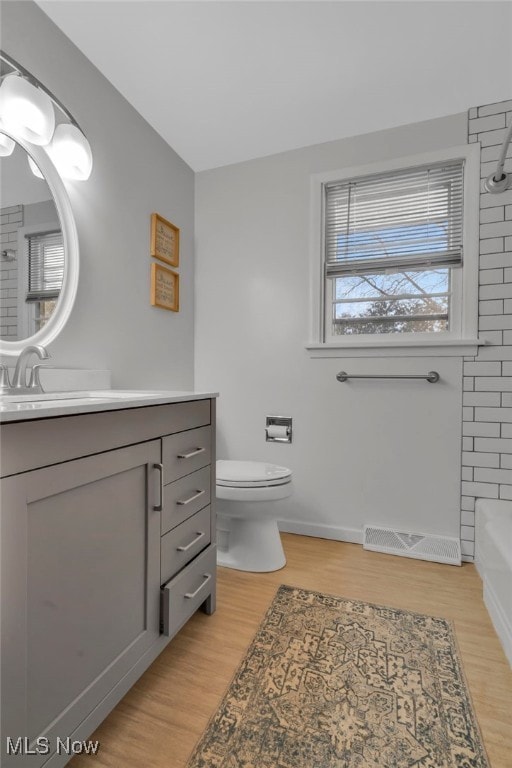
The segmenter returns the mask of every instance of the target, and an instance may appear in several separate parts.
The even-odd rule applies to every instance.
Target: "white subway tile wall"
[[[480,497],[495,499],[512,499],[512,189],[498,195],[485,192],[484,179],[494,171],[507,128],[512,122],[512,99],[470,109],[468,113],[468,143],[480,142],[481,148],[481,160],[479,298],[479,335],[487,341],[487,346],[481,347],[477,357],[467,357],[464,362],[461,515],[461,548],[465,560],[473,560],[475,551],[475,498]],[[512,145],[507,152],[505,171],[512,171]]]
[[[18,282],[17,256],[18,242],[18,229],[23,226],[23,205],[12,206],[0,208],[1,231],[0,236],[0,336],[6,340],[14,340],[18,338],[18,328],[17,324]],[[3,256],[3,251],[13,251],[17,254],[13,261]]]

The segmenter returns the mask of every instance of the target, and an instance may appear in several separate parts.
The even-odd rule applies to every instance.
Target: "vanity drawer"
[[[211,463],[211,430],[210,426],[206,426],[167,436],[163,438],[163,462],[165,483],[171,482]]]
[[[210,467],[208,466],[165,486],[163,505],[161,516],[161,533],[164,534],[189,518],[198,511],[210,503]]]
[[[210,546],[161,589],[161,602],[162,630],[164,635],[171,637],[179,630],[209,595],[215,595],[216,569],[216,546]]]
[[[209,505],[166,534],[161,539],[161,583],[163,584],[179,571],[210,543],[210,517],[211,511]]]

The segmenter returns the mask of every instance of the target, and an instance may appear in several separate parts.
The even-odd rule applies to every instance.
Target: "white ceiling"
[[[241,2],[153,0],[41,0],[37,3],[190,166],[197,171],[299,147],[464,111],[472,106],[512,98],[512,2],[419,2],[291,0]]]

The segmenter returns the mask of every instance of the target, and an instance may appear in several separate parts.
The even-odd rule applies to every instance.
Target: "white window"
[[[51,316],[59,296],[62,285],[64,272],[64,248],[62,232],[60,230],[50,231],[26,235],[28,248],[28,282],[25,300],[32,310],[30,321],[33,334],[43,327]]]
[[[478,159],[475,146],[468,146],[450,156],[449,152],[419,158],[405,158],[395,165],[356,169],[314,178],[312,193],[318,196],[316,222],[320,229],[320,239],[315,233],[312,258],[316,261],[313,276],[321,267],[314,298],[313,315],[317,311],[315,342],[347,347],[371,342],[374,346],[413,343],[475,338],[477,317]]]

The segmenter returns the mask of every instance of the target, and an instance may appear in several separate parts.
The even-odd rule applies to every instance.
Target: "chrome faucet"
[[[39,373],[40,365],[34,365],[32,369],[29,383],[27,386],[27,366],[29,358],[33,354],[37,355],[41,360],[47,359],[51,356],[43,345],[31,345],[24,348],[21,352],[16,363],[12,384],[9,383],[8,369],[3,365],[0,377],[0,390],[5,394],[25,394],[42,393],[43,391],[39,378]]]
[[[0,393],[6,394],[10,392],[11,388],[7,366],[1,363],[0,368]]]

